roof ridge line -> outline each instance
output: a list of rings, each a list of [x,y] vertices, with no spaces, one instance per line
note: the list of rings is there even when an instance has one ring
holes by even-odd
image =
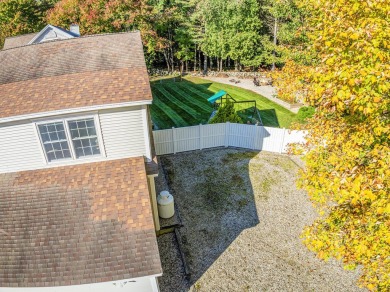
[[[41,43],[37,43],[22,45],[23,46],[14,47],[6,49],[1,49],[0,51],[0,55],[1,53],[2,52],[7,51],[24,47],[31,46],[42,45],[47,43],[60,42],[87,38],[105,36],[109,35],[126,34],[131,34],[141,32],[138,30],[134,30],[132,31],[122,32],[106,33],[89,35],[85,35],[83,36],[65,39],[46,41]],[[24,35],[20,35],[19,37],[22,36]],[[35,33],[37,34],[40,32]],[[33,34],[35,34],[34,33],[30,33]],[[27,35],[29,34],[24,34]],[[18,36],[13,36],[16,37]]]

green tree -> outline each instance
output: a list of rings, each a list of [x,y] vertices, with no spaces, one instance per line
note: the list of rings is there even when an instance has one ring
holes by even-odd
[[[263,35],[264,37],[262,41],[263,47],[260,57],[263,63],[267,65],[272,65],[273,70],[277,67],[282,67],[289,57],[298,62],[300,58],[311,59],[304,50],[305,47],[308,42],[306,32],[303,28],[306,17],[306,10],[298,7],[295,0],[265,0],[262,9],[260,17],[264,19],[266,31]]]
[[[174,0],[170,1],[162,0],[152,2],[157,12],[157,20],[155,23],[155,28],[157,33],[164,41],[164,46],[161,51],[164,57],[168,71],[172,71],[175,65],[175,57],[179,60],[182,71],[185,64],[188,71],[188,61],[194,57],[194,44],[192,32],[192,27],[191,16],[195,8],[195,1],[191,0]]]
[[[202,52],[209,57],[216,57],[220,60],[229,57],[236,61],[237,67],[241,64],[248,65],[252,65],[259,50],[261,37],[259,33],[262,23],[259,18],[259,7],[258,2],[254,0],[232,1],[228,2],[221,0],[203,0],[198,3],[194,16],[197,20],[199,29],[197,38],[199,41]]]
[[[229,24],[230,39],[229,44],[230,49],[229,56],[236,61],[238,69],[241,69],[240,65],[256,66],[260,65],[259,59],[257,57],[261,51],[261,40],[260,31],[262,27],[262,23],[259,18],[259,14],[260,8],[257,0],[245,0],[243,1],[235,1],[229,2],[230,17],[228,22]]]

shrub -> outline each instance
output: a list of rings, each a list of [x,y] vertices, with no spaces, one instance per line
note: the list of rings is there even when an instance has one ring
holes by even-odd
[[[216,123],[223,123],[227,122],[238,123],[242,123],[242,120],[236,112],[234,108],[234,103],[227,101],[224,105],[219,108],[215,116],[211,119],[209,123],[211,124]]]
[[[296,118],[300,123],[306,123],[308,118],[310,118],[314,115],[315,111],[315,108],[311,106],[303,106],[305,107],[301,107],[298,112]]]

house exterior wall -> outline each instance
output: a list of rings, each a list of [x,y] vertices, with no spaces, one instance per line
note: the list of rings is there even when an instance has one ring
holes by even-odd
[[[106,110],[102,110],[92,113],[87,113],[73,114],[72,117],[82,118],[92,114],[98,114],[100,125],[102,141],[104,146],[105,156],[92,156],[84,159],[80,159],[63,161],[59,160],[51,163],[46,162],[44,153],[36,130],[35,121],[26,121],[15,123],[0,124],[0,173],[39,169],[51,167],[85,163],[96,161],[109,160],[130,157],[145,156],[149,158],[150,148],[146,146],[149,139],[145,125],[148,125],[148,121],[143,121],[147,110],[146,106],[137,106],[125,108]],[[46,118],[48,122],[60,117],[54,117]],[[43,117],[40,121],[47,121]]]
[[[34,169],[45,166],[44,162],[44,158],[40,149],[40,144],[35,131],[35,127],[33,123],[29,122],[28,123],[5,125],[6,126],[0,125],[0,173],[17,171],[30,169]]]
[[[157,278],[155,276],[151,276],[119,281],[98,283],[79,285],[64,286],[52,287],[44,287],[28,288],[24,287],[16,288],[0,288],[0,291],[5,292],[157,292],[159,291],[157,282]]]
[[[146,150],[144,132],[144,127],[142,119],[142,109],[139,107],[132,110],[128,110],[124,111],[120,109],[116,110],[104,111],[99,111],[100,126],[102,130],[103,137],[106,154],[108,158],[113,159],[122,158],[132,156],[146,156]]]

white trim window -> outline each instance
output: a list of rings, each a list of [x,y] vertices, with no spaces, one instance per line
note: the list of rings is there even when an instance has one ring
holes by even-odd
[[[69,144],[67,140],[64,124],[63,122],[54,122],[50,123],[38,125],[40,135],[46,157],[48,162],[55,160],[62,159],[71,158],[71,153],[69,148]]]
[[[69,159],[71,160],[85,158],[92,156],[102,156],[102,146],[100,135],[100,129],[98,125],[97,118],[92,116],[93,117],[73,118],[36,123],[38,133],[46,159],[48,163],[60,160]]]
[[[74,151],[76,158],[93,155],[101,155],[99,144],[95,123],[93,118],[88,118],[88,119],[68,121],[68,125],[70,132],[71,139],[73,144]]]

